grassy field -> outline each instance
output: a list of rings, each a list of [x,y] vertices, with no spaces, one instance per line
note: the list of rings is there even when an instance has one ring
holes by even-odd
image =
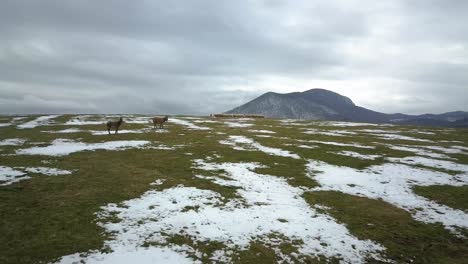
[[[134,115],[123,116],[124,123],[119,134],[106,135],[104,121],[119,118],[115,116],[34,116],[0,116],[0,263],[27,263],[119,261],[185,263],[195,262],[260,263],[333,263],[337,262],[362,263],[466,263],[468,254],[468,129],[458,129],[265,119],[212,119],[205,117],[170,117],[163,129],[153,129],[149,117]]]

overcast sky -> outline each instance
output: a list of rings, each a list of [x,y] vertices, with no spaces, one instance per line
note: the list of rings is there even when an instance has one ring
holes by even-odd
[[[0,113],[139,113],[206,114],[225,111],[244,103],[268,91],[285,92],[304,91],[313,88],[325,88],[349,97],[358,105],[388,113],[401,112],[415,114],[430,112],[436,113],[468,109],[468,1],[462,0],[340,1],[336,0],[320,1],[305,0],[229,1],[216,0],[206,1],[147,1],[43,0],[39,1],[1,0],[0,5]]]

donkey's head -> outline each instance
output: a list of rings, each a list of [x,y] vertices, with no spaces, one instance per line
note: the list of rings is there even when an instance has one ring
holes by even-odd
[[[164,120],[164,122],[168,121],[168,116],[166,115],[163,120]]]

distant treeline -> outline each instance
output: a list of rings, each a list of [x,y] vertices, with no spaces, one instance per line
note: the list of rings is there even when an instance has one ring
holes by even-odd
[[[225,118],[233,118],[231,117],[238,118],[264,118],[264,115],[254,114],[214,114],[214,117]]]

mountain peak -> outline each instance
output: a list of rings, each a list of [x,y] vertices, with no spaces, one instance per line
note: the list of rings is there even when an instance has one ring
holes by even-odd
[[[347,121],[377,123],[387,123],[425,125],[439,126],[468,127],[468,113],[459,111],[436,115],[429,114],[416,116],[412,115],[396,114],[387,114],[381,113],[357,106],[353,102],[350,98],[328,90],[320,88],[315,88],[306,91],[283,94],[272,92],[268,92],[245,104],[228,111],[227,113],[238,114],[258,114],[273,118],[290,118],[299,119]]]

